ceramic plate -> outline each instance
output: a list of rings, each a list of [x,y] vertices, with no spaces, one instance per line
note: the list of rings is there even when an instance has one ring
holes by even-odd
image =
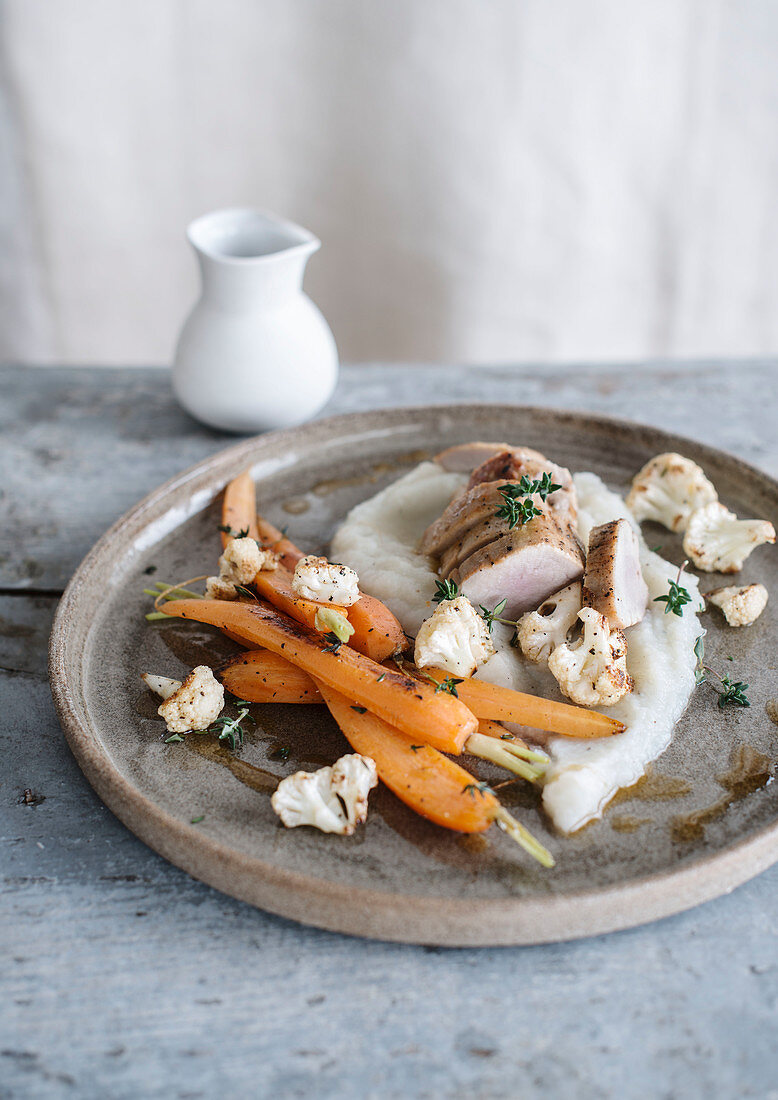
[[[149,600],[141,592],[150,579],[176,580],[212,572],[218,549],[219,495],[227,479],[252,466],[262,511],[307,550],[322,551],[348,509],[442,447],[474,439],[507,439],[538,448],[574,470],[593,470],[620,492],[647,458],[660,451],[680,451],[703,465],[727,506],[778,523],[778,483],[732,456],[658,430],[594,416],[518,407],[472,405],[383,411],[344,416],[243,442],[205,461],[159,488],[113,526],[82,563],[62,599],[51,639],[51,682],[57,709],[72,751],[99,796],[136,835],[175,864],[217,888],[269,911],[324,928],[390,940],[432,944],[490,945],[544,942],[619,929],[670,914],[730,890],[778,859],[778,783],[771,782],[778,735],[766,704],[778,693],[775,676],[778,605],[778,554],[765,547],[755,553],[740,576],[765,583],[774,596],[756,625],[735,631],[706,613],[708,663],[750,683],[751,709],[720,711],[710,688],[698,689],[667,750],[644,781],[617,798],[600,820],[568,839],[552,834],[539,810],[536,792],[519,784],[505,789],[506,803],[554,853],[558,866],[544,871],[495,828],[483,836],[462,837],[424,822],[380,786],[371,796],[369,822],[349,839],[281,827],[270,806],[269,792],[285,774],[331,762],[348,747],[323,707],[255,706],[257,728],[235,755],[208,737],[164,745],[155,704],[138,679],[143,670],[179,677],[189,666],[231,654],[237,648],[209,628],[190,623],[146,624]],[[650,544],[663,544],[665,556],[680,563],[680,540],[660,527],[645,531]],[[749,762],[748,777],[731,778],[744,757]],[[711,574],[703,578],[703,591],[725,582]]]

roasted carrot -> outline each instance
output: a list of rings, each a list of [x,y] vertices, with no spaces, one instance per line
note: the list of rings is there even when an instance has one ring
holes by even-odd
[[[248,529],[248,536],[254,538],[265,548],[270,548],[279,554],[283,565],[292,570],[303,553],[272,524],[257,514],[255,485],[249,471],[245,471],[230,481],[225,488],[222,506],[222,526],[227,527],[235,534]],[[222,547],[226,546],[227,540],[235,536],[226,531],[222,533]]]
[[[269,695],[265,680],[273,686],[272,699],[277,702],[302,703],[319,701],[315,680],[286,661],[286,667],[293,675],[287,685],[284,673],[284,658],[278,657],[266,650],[255,650],[241,654],[220,666],[219,677],[226,688],[233,694],[250,702],[267,702]],[[536,782],[540,777],[548,760],[546,754],[533,751],[519,739],[515,739],[496,723],[481,722],[477,731],[469,735],[462,746],[463,751],[490,761],[531,782]],[[301,698],[299,690],[303,685],[310,694]],[[431,738],[425,733],[425,742]]]
[[[596,738],[621,733],[625,728],[624,724],[601,713],[584,708],[519,692],[496,685],[481,679],[467,678],[456,684],[457,695],[479,719],[492,719],[498,721],[506,721],[573,738]],[[425,668],[422,672],[440,682],[445,680],[449,674],[439,669]]]
[[[276,527],[260,515],[257,515],[257,526],[262,545],[270,548],[278,554],[284,567],[293,572],[298,560],[305,556],[303,552]]]
[[[363,705],[393,726],[444,751],[459,753],[468,737],[477,730],[477,721],[461,700],[446,692],[392,669],[388,669],[344,644],[328,644],[324,636],[272,608],[259,603],[202,599],[171,601],[163,607],[166,614],[210,624],[251,640],[254,644],[284,656],[320,681],[348,694],[355,704]]]
[[[256,651],[239,654],[216,669],[217,676],[227,690],[240,699],[257,703],[275,702],[279,703],[302,704],[322,703],[323,699],[315,682],[306,672],[292,664],[286,658],[264,649],[259,662],[254,659],[257,655]]]
[[[230,529],[233,535],[226,531],[222,532],[222,546],[225,547],[230,538],[242,531],[247,531],[249,537],[259,540],[260,536],[257,524],[256,497],[254,483],[248,470],[229,481],[225,489],[222,505],[222,526]]]
[[[274,550],[281,559],[281,570],[260,572],[255,583],[257,590],[276,607],[306,625],[314,626],[318,605],[312,601],[302,599],[292,590],[291,581],[296,564],[305,554],[277,528],[257,513],[255,485],[248,470],[229,482],[225,489],[222,511],[222,525],[234,533],[245,530],[263,546]],[[350,641],[352,647],[376,660],[380,661],[405,648],[406,640],[399,622],[387,607],[373,597],[362,594],[361,598],[348,612],[342,608],[332,608],[349,617],[355,632]],[[226,532],[222,532],[223,548],[231,536]]]
[[[382,661],[391,656],[402,651],[408,643],[399,621],[383,603],[376,598],[362,593],[360,599],[348,609],[348,618],[355,632],[349,641],[350,645],[377,661]]]
[[[405,636],[397,619],[379,600],[363,595],[357,603],[348,608],[325,605],[345,616],[355,631],[349,639],[349,646],[377,661],[381,661],[403,649],[406,643]],[[276,570],[259,572],[254,581],[254,587],[269,603],[298,621],[312,627],[316,626],[316,613],[323,605],[302,598],[292,589],[292,573],[282,567]]]
[[[453,761],[428,745],[414,743],[413,738],[393,728],[375,715],[355,709],[348,698],[321,682],[320,689],[330,711],[354,750],[375,760],[378,776],[395,795],[418,814],[443,827],[465,833],[483,832],[495,822],[545,866],[553,866],[554,861],[549,852],[502,807],[492,791]]]
[[[332,605],[323,605],[302,597],[292,589],[292,574],[282,566],[274,570],[264,570],[257,574],[253,582],[254,589],[275,607],[304,625],[316,629],[316,614],[326,606],[348,618],[350,609]]]

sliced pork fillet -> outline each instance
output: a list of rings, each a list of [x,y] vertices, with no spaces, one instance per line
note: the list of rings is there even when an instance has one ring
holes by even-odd
[[[549,473],[555,483],[562,487],[547,497],[548,502],[554,510],[570,520],[574,520],[577,512],[577,501],[572,476],[569,470],[551,462],[538,452],[519,447],[507,449],[494,455],[472,471],[467,489],[470,489],[481,483],[486,483],[498,480],[519,481],[524,475],[530,479],[540,479],[544,473]]]
[[[607,618],[611,627],[622,629],[640,623],[646,612],[649,592],[640,566],[640,548],[637,536],[628,520],[621,518],[593,528],[590,533],[583,588],[583,604],[593,608]]]
[[[450,576],[473,603],[491,608],[503,600],[507,601],[503,616],[512,619],[525,612],[537,608],[547,597],[581,577],[584,571],[584,552],[571,525],[560,524],[549,508],[524,525],[513,529],[477,550],[452,571]]]
[[[419,548],[422,553],[437,557],[441,556],[448,547],[461,540],[469,529],[494,516],[497,511],[505,502],[498,489],[513,483],[509,481],[484,482],[457,494],[443,513],[424,533]]]
[[[448,576],[464,561],[481,548],[508,533],[510,529],[508,520],[502,517],[497,517],[493,510],[491,515],[464,531],[459,539],[450,544],[440,555],[439,573],[443,576]]]

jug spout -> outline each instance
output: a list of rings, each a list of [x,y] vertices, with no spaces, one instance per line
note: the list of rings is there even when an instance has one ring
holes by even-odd
[[[312,233],[300,226],[270,214],[248,208],[235,208],[216,211],[197,218],[188,226],[187,236],[198,257],[202,275],[204,292],[213,298],[237,306],[261,290],[262,296],[275,298],[299,291],[308,259],[322,244]]]

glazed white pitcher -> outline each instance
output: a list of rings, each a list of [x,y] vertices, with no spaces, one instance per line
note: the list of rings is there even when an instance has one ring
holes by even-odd
[[[301,289],[306,260],[320,247],[320,241],[308,231],[288,221],[250,209],[227,209],[204,215],[191,223],[186,233],[201,266],[202,292],[180,334],[173,366],[173,389],[179,401],[193,416],[214,427],[237,432],[251,432],[290,426],[304,421],[320,410],[331,396],[337,380],[338,356],[332,333],[319,310]]]

